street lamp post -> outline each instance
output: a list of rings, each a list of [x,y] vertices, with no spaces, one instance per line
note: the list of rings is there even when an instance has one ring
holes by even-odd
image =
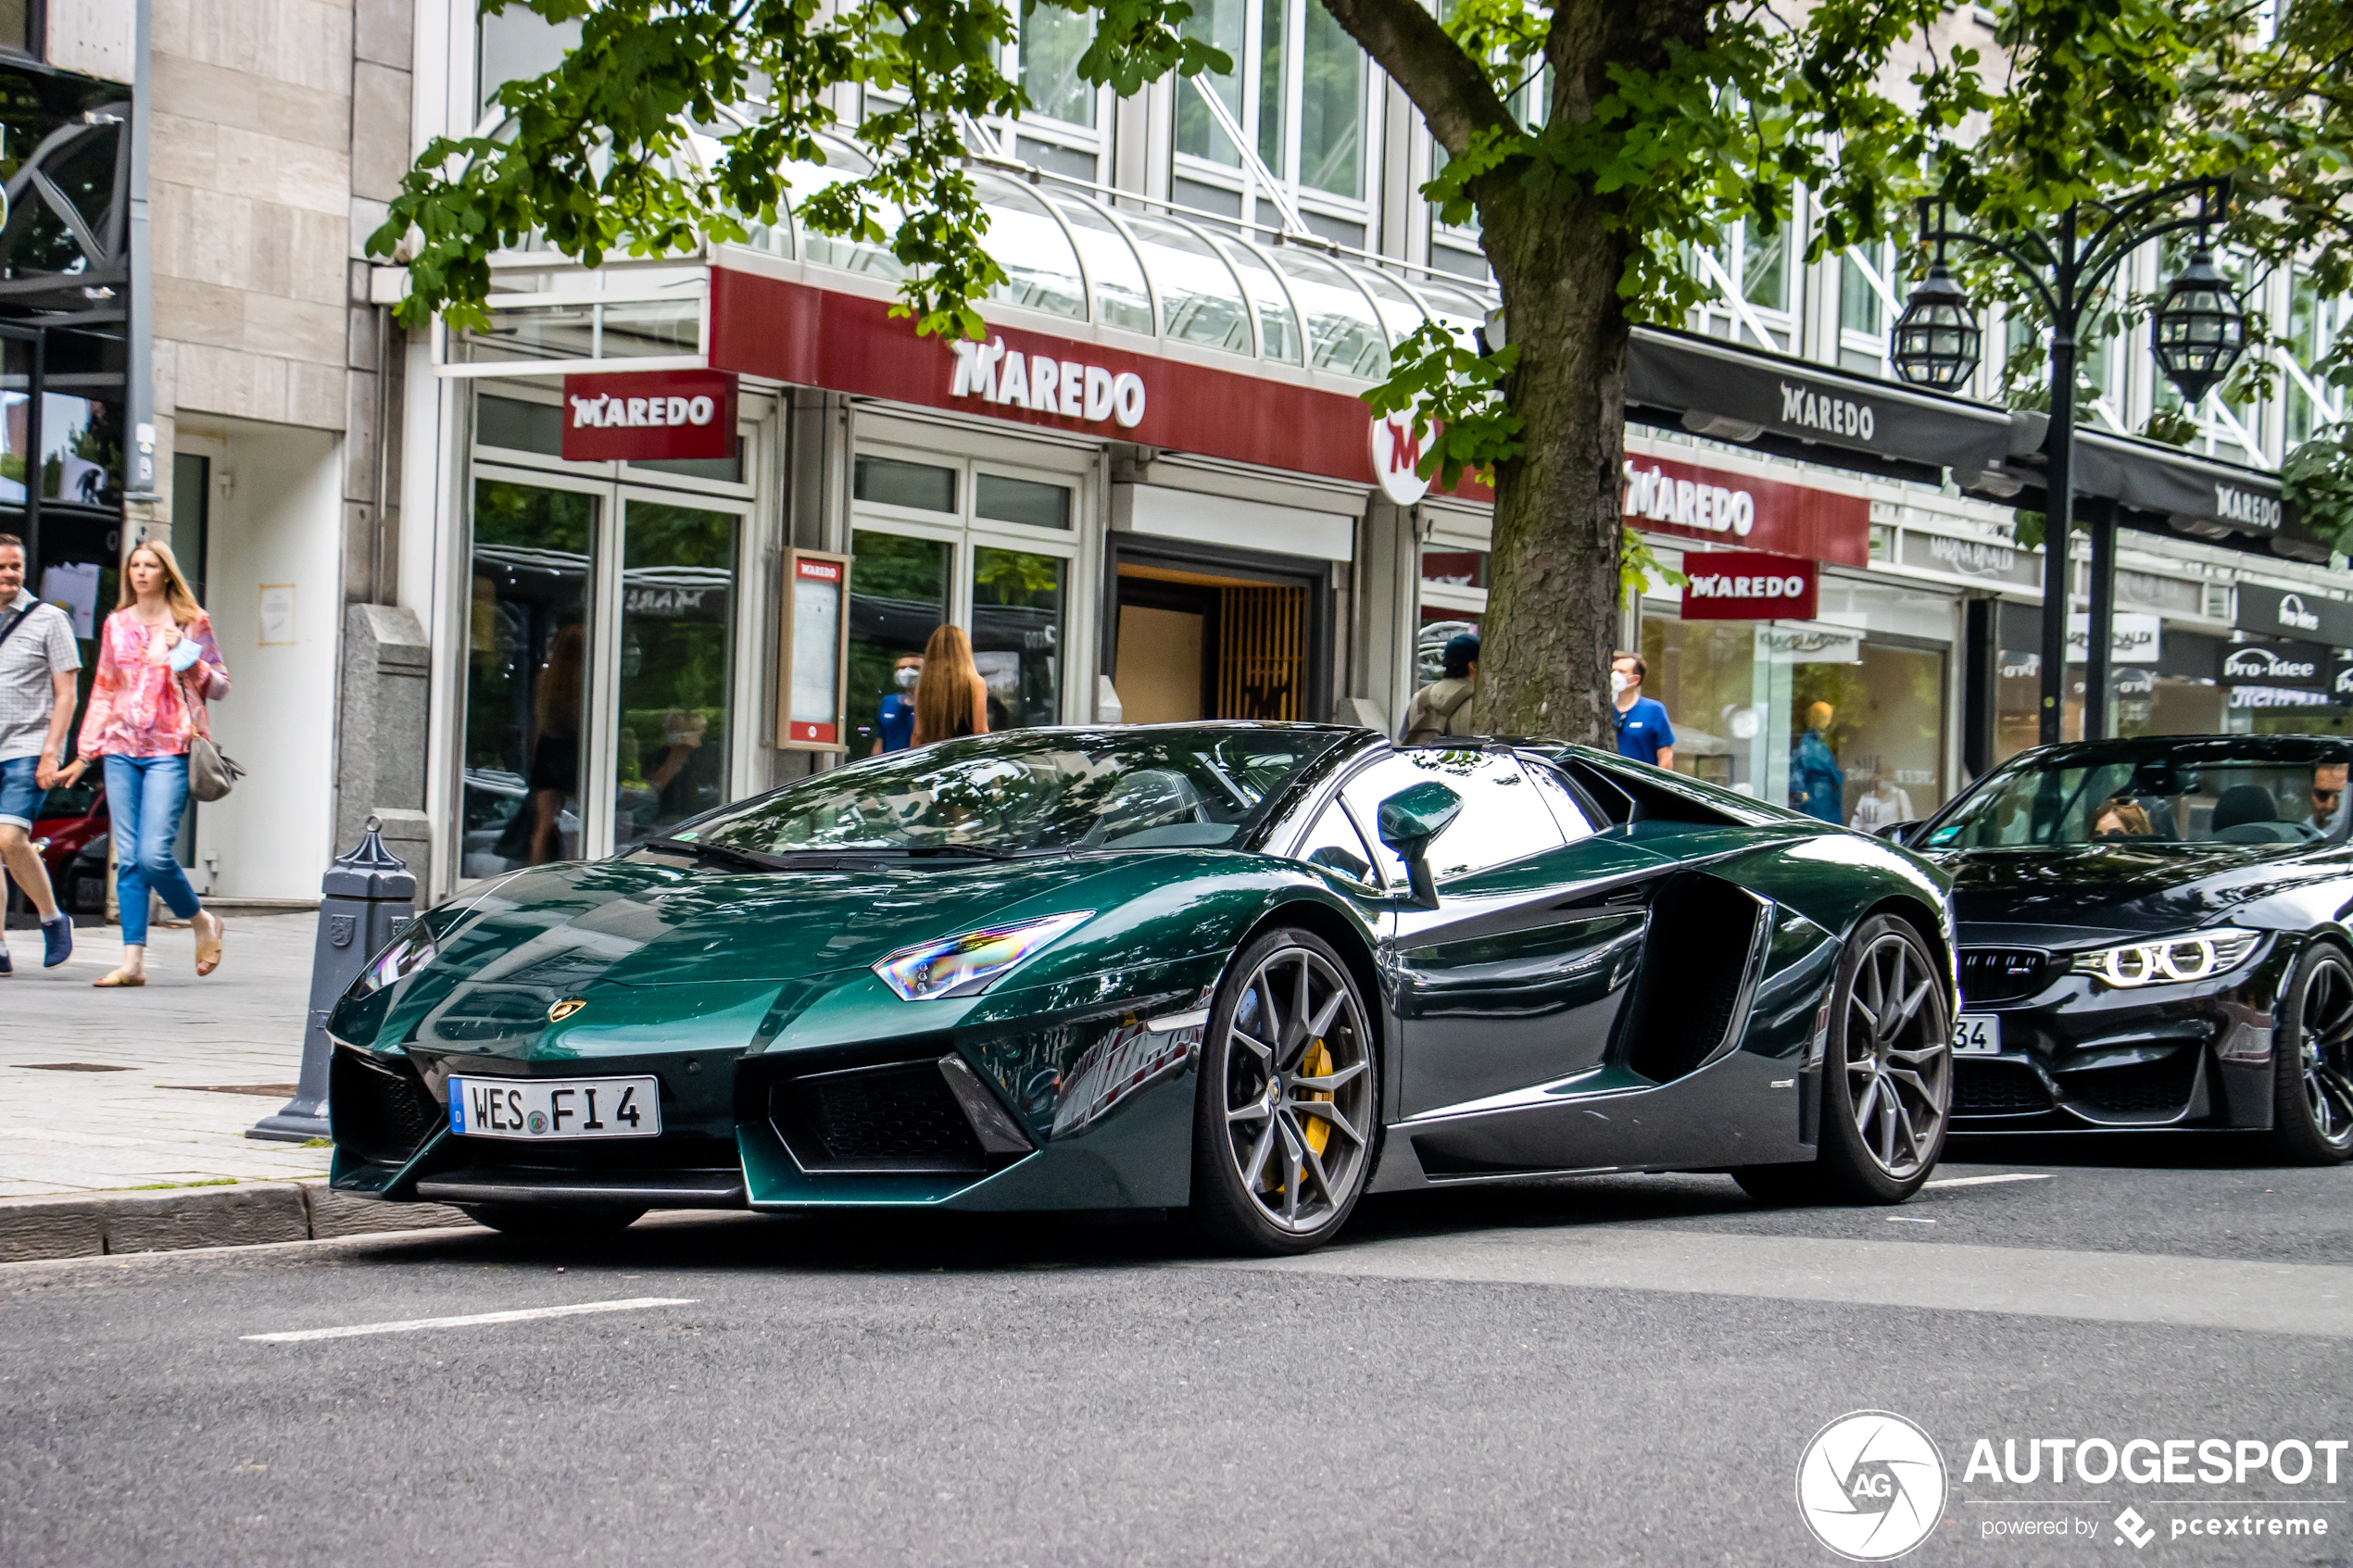
[[[2050,417],[2046,443],[2046,510],[2038,741],[2047,745],[2061,739],[2069,615],[2075,383],[2081,320],[2133,250],[2164,234],[2196,227],[2200,238],[2193,264],[2172,282],[2153,318],[2152,350],[2161,367],[2193,406],[2226,375],[2244,341],[2245,317],[2230,286],[2213,269],[2208,235],[2222,220],[2230,194],[2228,178],[2185,180],[2117,201],[2079,203],[2060,214],[2053,232],[2006,242],[1948,226],[1944,204],[1928,198],[1919,202],[1920,240],[1936,247],[1929,277],[1915,289],[1893,331],[1892,360],[1907,383],[1950,391],[1964,383],[1980,358],[1981,332],[1946,264],[1946,246],[1966,245],[2007,259],[2039,298],[2050,320]],[[2084,734],[2094,739],[2105,729],[2107,693],[2103,680],[2087,686]],[[2092,669],[2104,676],[2108,659],[2091,658]],[[2095,623],[2091,638],[2106,638],[2110,628]],[[2179,210],[2195,199],[2195,213]]]

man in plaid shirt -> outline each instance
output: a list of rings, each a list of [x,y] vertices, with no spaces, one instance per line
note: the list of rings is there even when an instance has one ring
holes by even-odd
[[[80,658],[68,616],[57,607],[41,601],[24,589],[27,563],[23,543],[13,534],[0,533],[0,865],[21,887],[41,916],[45,968],[65,963],[72,949],[70,918],[58,909],[44,868],[29,837],[47,791],[57,783],[64,743],[76,704]],[[13,971],[4,935],[0,935],[0,976]]]

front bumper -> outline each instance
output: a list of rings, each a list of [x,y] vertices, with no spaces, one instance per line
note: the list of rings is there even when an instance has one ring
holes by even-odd
[[[2235,971],[2211,981],[2120,990],[2067,970],[2067,954],[2046,954],[2022,985],[2015,963],[2006,977],[1988,977],[1976,1001],[1970,996],[1971,955],[1994,950],[1963,928],[1963,1012],[1998,1016],[2003,1047],[1996,1057],[1956,1056],[1952,1130],[1956,1132],[2142,1131],[2156,1129],[2269,1129],[2272,1116],[2274,998],[2295,952],[2275,935]]]
[[[1189,1200],[1192,1109],[1202,1027],[1150,1028],[1199,998],[1198,986],[1120,1010],[878,1040],[795,1045],[789,1026],[756,1033],[748,1046],[724,1042],[547,1056],[411,1047],[384,1052],[339,1043],[331,1072],[330,1107],[336,1146],[332,1183],[336,1189],[386,1200],[777,1210],[885,1205],[991,1210],[1178,1207]],[[453,1074],[538,1078],[650,1074],[660,1082],[662,1135],[644,1139],[521,1141],[454,1134],[449,1125],[447,1080]]]

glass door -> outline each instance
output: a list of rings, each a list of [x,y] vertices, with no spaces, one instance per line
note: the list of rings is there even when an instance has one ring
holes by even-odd
[[[591,852],[585,832],[582,761],[589,733],[590,609],[605,486],[566,486],[535,476],[528,481],[481,470],[474,484],[463,752],[460,877],[471,881]]]
[[[738,535],[743,519],[736,512],[630,493],[625,496],[617,641],[616,722],[608,775],[613,783],[612,835],[614,850],[623,852],[726,799],[734,734],[732,697]]]

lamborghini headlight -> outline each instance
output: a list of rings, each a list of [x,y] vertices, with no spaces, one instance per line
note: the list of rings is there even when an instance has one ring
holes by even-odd
[[[2149,942],[2129,944],[2074,954],[2071,964],[2074,972],[2091,974],[2120,989],[2155,985],[2199,981],[2225,973],[2245,960],[2261,940],[2259,932],[2224,927]]]
[[[362,997],[400,981],[431,962],[438,952],[430,932],[422,920],[412,922],[407,931],[385,947],[355,980],[348,994],[354,997]]]
[[[902,999],[912,1001],[977,995],[995,980],[1090,916],[1093,910],[1083,910],[1006,926],[989,928],[900,949],[875,964],[873,971]]]

